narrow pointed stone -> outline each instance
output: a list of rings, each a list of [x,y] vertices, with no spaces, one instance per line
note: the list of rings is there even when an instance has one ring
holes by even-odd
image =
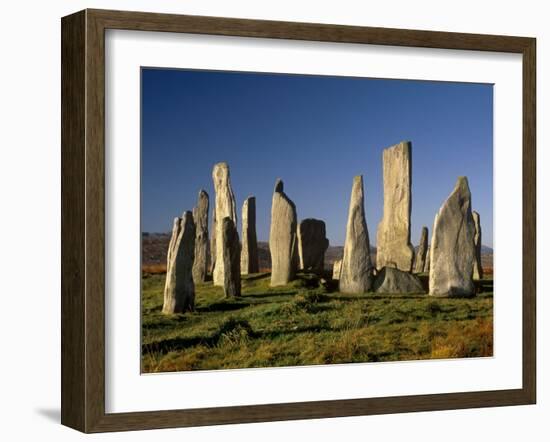
[[[216,234],[215,245],[215,264],[213,272],[213,277],[214,285],[223,286],[225,277],[224,275],[225,269],[223,259],[223,248],[221,239],[222,220],[226,217],[231,218],[236,225],[237,219],[235,199],[231,185],[230,174],[228,163],[223,162],[215,164],[212,175],[215,191],[215,207],[216,225],[215,230]]]
[[[259,271],[259,263],[256,228],[256,201],[255,197],[251,196],[244,201],[242,209],[242,236],[241,265],[241,274],[246,275],[256,273]]]
[[[167,269],[164,293],[163,313],[168,314],[181,313],[194,310],[195,293],[192,272],[194,258],[195,240],[195,226],[191,212],[188,211],[183,214],[182,218],[175,218],[167,258]]]
[[[223,283],[224,293],[226,297],[237,297],[241,295],[240,245],[237,229],[233,220],[229,217],[225,217],[221,223],[221,236],[220,241],[222,244],[223,254],[222,258],[224,267],[224,279]]]
[[[420,240],[417,252],[416,252],[415,256],[414,273],[423,273],[425,266],[428,247],[428,228],[425,226],[422,228]]]
[[[193,267],[193,279],[195,283],[201,283],[206,281],[206,279],[210,265],[210,247],[208,235],[208,223],[209,201],[209,194],[204,190],[200,190],[197,201],[197,205],[193,210],[193,217],[195,224],[196,233],[195,242],[195,255]]]
[[[473,278],[476,280],[483,279],[483,271],[481,259],[481,248],[482,244],[481,242],[482,238],[482,234],[480,220],[480,216],[478,212],[474,211],[472,213],[474,221],[475,227],[474,243],[475,251],[475,258]]]
[[[314,272],[319,274],[323,272],[324,268],[324,259],[325,253],[329,245],[329,241],[326,237],[326,230],[325,223],[321,220],[310,218],[302,220],[298,226],[297,234],[299,257],[299,268],[306,271]]]
[[[380,269],[385,266],[395,267],[403,271],[411,272],[412,268],[414,249],[410,240],[411,192],[411,142],[403,142],[383,150],[383,173],[384,195],[383,217],[378,227],[377,236],[377,247],[376,268]]]
[[[271,286],[285,285],[295,278],[297,263],[297,240],[296,236],[297,222],[297,217],[296,208],[294,204],[283,191],[284,187],[282,180],[278,180],[275,189],[272,200],[271,221],[269,244],[272,265],[271,274]]]
[[[356,176],[353,182],[348,217],[345,243],[340,275],[339,286],[340,293],[364,293],[371,290],[373,281],[373,271],[370,256],[370,248],[368,231],[365,217],[364,204],[364,199],[363,180],[362,176]]]
[[[474,245],[475,225],[471,208],[471,194],[466,177],[459,177],[454,189],[442,206],[436,216],[434,226],[431,243],[429,284],[431,296],[471,296],[475,294],[475,290],[473,282],[473,271],[475,259],[475,249]]]

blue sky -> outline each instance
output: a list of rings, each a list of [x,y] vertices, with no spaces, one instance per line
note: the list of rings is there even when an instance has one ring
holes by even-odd
[[[331,245],[343,245],[352,180],[355,175],[363,174],[366,200],[366,214],[371,244],[375,245],[377,228],[383,210],[382,150],[403,140],[412,141],[412,217],[411,238],[414,245],[418,243],[421,227],[427,225],[431,233],[434,216],[453,188],[458,176],[467,175],[472,193],[472,208],[480,213],[484,245],[493,246],[493,85],[441,82],[253,73],[152,69],[142,68],[142,231],[169,232],[174,218],[195,205],[198,192],[202,187],[209,193],[212,207],[214,195],[211,173],[214,163],[228,161],[239,216],[244,199],[251,194],[256,196],[258,240],[268,240],[272,191],[277,177],[283,178],[286,194],[296,203],[299,220],[312,217],[324,220]]]

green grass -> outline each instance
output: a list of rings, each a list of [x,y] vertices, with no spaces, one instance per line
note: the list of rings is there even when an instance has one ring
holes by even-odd
[[[196,286],[196,312],[169,316],[161,314],[163,298],[164,275],[144,275],[142,282],[142,372],[153,372],[307,365],[334,363],[366,362],[491,356],[493,351],[493,301],[491,280],[484,280],[479,294],[475,298],[463,299],[432,298],[426,295],[350,295],[333,292],[319,284],[317,278],[312,275],[299,275],[298,279],[287,286],[274,288],[269,287],[269,274],[259,274],[243,277],[242,297],[237,299],[225,299],[221,288],[208,283]]]

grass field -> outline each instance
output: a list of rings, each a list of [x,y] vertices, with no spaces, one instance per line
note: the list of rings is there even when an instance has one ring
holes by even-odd
[[[213,286],[211,282],[196,286],[196,312],[170,316],[162,315],[164,275],[145,273],[142,280],[142,371],[146,373],[154,372],[307,365],[335,363],[367,362],[493,356],[493,305],[492,280],[486,279],[479,284],[480,293],[474,298],[464,299],[432,298],[424,294],[412,295],[344,295],[320,284],[318,278],[304,274],[287,286],[274,288],[269,287],[269,274],[259,274],[243,277],[243,296],[238,299],[224,299],[222,288]]]

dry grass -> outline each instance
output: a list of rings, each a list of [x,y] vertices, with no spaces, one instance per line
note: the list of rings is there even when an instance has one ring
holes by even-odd
[[[143,264],[142,267],[142,274],[145,275],[147,274],[152,275],[165,274],[166,272],[166,264]]]

